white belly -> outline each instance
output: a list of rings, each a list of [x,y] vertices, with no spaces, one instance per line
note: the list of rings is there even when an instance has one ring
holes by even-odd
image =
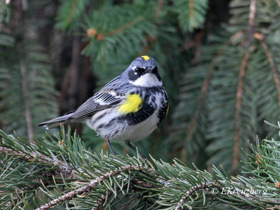
[[[159,120],[157,116],[157,112],[154,112],[150,117],[138,124],[137,125],[129,126],[125,128],[124,128],[123,132],[113,137],[112,140],[127,141],[131,141],[133,142],[141,140],[145,138],[151,134],[157,127],[158,122]]]

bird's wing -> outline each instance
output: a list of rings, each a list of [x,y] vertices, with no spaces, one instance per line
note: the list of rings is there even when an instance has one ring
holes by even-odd
[[[125,98],[125,94],[124,92],[120,92],[119,93],[118,88],[114,88],[117,86],[118,80],[114,80],[109,83],[92,97],[90,98],[84,103],[73,113],[69,119],[70,120],[80,119],[86,117],[90,116],[94,114],[99,111],[109,108],[114,107],[121,103]]]
[[[113,90],[109,90],[105,92],[104,91],[97,92],[94,96],[90,98],[84,103],[73,113],[69,119],[78,119],[93,115],[94,114],[99,111],[116,106],[117,105],[124,99],[124,96],[118,94],[114,91]]]

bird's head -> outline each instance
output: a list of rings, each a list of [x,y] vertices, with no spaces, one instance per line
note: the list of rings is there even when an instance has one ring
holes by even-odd
[[[126,78],[127,77],[129,81],[132,85],[144,87],[151,87],[162,86],[162,83],[161,78],[158,72],[156,60],[151,57],[147,56],[142,56],[138,57],[134,60],[132,62],[123,74]]]

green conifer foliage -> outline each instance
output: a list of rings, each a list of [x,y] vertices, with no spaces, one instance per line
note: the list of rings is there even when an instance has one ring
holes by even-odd
[[[1,209],[49,209],[53,207],[67,209],[172,209],[213,208],[218,209],[234,207],[236,209],[266,209],[279,207],[279,177],[279,136],[277,140],[265,139],[252,148],[253,153],[248,153],[242,174],[233,177],[214,166],[212,173],[195,168],[191,169],[178,160],[174,160],[172,164],[162,161],[157,161],[150,156],[150,160],[144,160],[139,157],[119,156],[113,156],[103,152],[99,154],[93,153],[85,147],[82,141],[76,134],[72,135],[70,130],[66,131],[62,127],[60,135],[52,135],[47,138],[35,140],[35,144],[31,144],[22,139],[12,136],[0,131],[0,171],[0,205]]]
[[[276,49],[279,43],[273,38],[278,31],[275,19],[279,14],[279,6],[276,1],[243,1],[235,0],[230,2],[230,17],[229,24],[220,28],[221,32],[209,37],[206,45],[202,50],[201,60],[185,74],[186,79],[181,88],[179,105],[173,115],[174,137],[181,141],[183,146],[183,159],[190,157],[197,152],[203,152],[207,154],[208,164],[220,164],[235,173],[239,166],[239,160],[244,158],[241,152],[241,148],[248,149],[247,140],[253,141],[256,135],[273,137],[277,133],[269,127],[264,125],[264,120],[269,120],[276,123],[280,113],[279,108],[280,102],[279,93],[279,71],[277,63],[277,53]],[[181,122],[188,122],[187,124]]]
[[[218,1],[196,0],[159,0],[155,1],[135,0],[128,1],[114,0],[66,0],[56,1],[0,0],[0,129],[0,205],[0,209],[113,209],[223,209],[227,208],[242,209],[279,209],[279,197],[280,181],[279,160],[279,126],[272,125],[279,121],[280,111],[279,51],[280,47],[280,0],[228,0]],[[148,138],[136,144],[149,158],[146,162],[137,156],[131,157],[122,142],[113,143],[117,156],[108,155],[105,142],[91,130],[80,125],[72,125],[77,131],[61,129],[60,133],[52,134],[36,127],[36,123],[64,114],[62,110],[71,111],[96,90],[122,72],[134,58],[141,55],[149,55],[157,60],[160,72],[169,96],[170,111],[164,123]]]
[[[0,116],[3,129],[9,133],[16,132],[20,135],[27,137],[31,142],[36,134],[42,134],[42,130],[35,129],[36,124],[48,117],[55,117],[57,114],[57,105],[55,99],[57,93],[54,88],[54,82],[51,75],[49,62],[45,52],[36,39],[35,33],[36,27],[30,24],[35,17],[28,18],[29,14],[22,9],[14,7],[14,16],[19,15],[21,19],[14,20],[14,25],[9,25],[8,21],[11,17],[9,11],[10,7],[1,1],[4,6],[3,10],[0,16],[0,79]],[[22,18],[23,14],[28,17]]]

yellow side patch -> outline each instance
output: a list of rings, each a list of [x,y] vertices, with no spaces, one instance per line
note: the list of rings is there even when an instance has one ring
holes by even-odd
[[[143,55],[145,56],[140,56],[145,60],[147,61],[151,58],[149,56]]]
[[[168,103],[167,107],[166,116],[167,116],[169,112],[169,108],[170,108]]]
[[[142,105],[143,101],[139,95],[137,94],[131,94],[127,96],[125,101],[123,103],[119,108],[119,112],[127,114],[127,113],[136,112],[141,108],[141,103]]]

